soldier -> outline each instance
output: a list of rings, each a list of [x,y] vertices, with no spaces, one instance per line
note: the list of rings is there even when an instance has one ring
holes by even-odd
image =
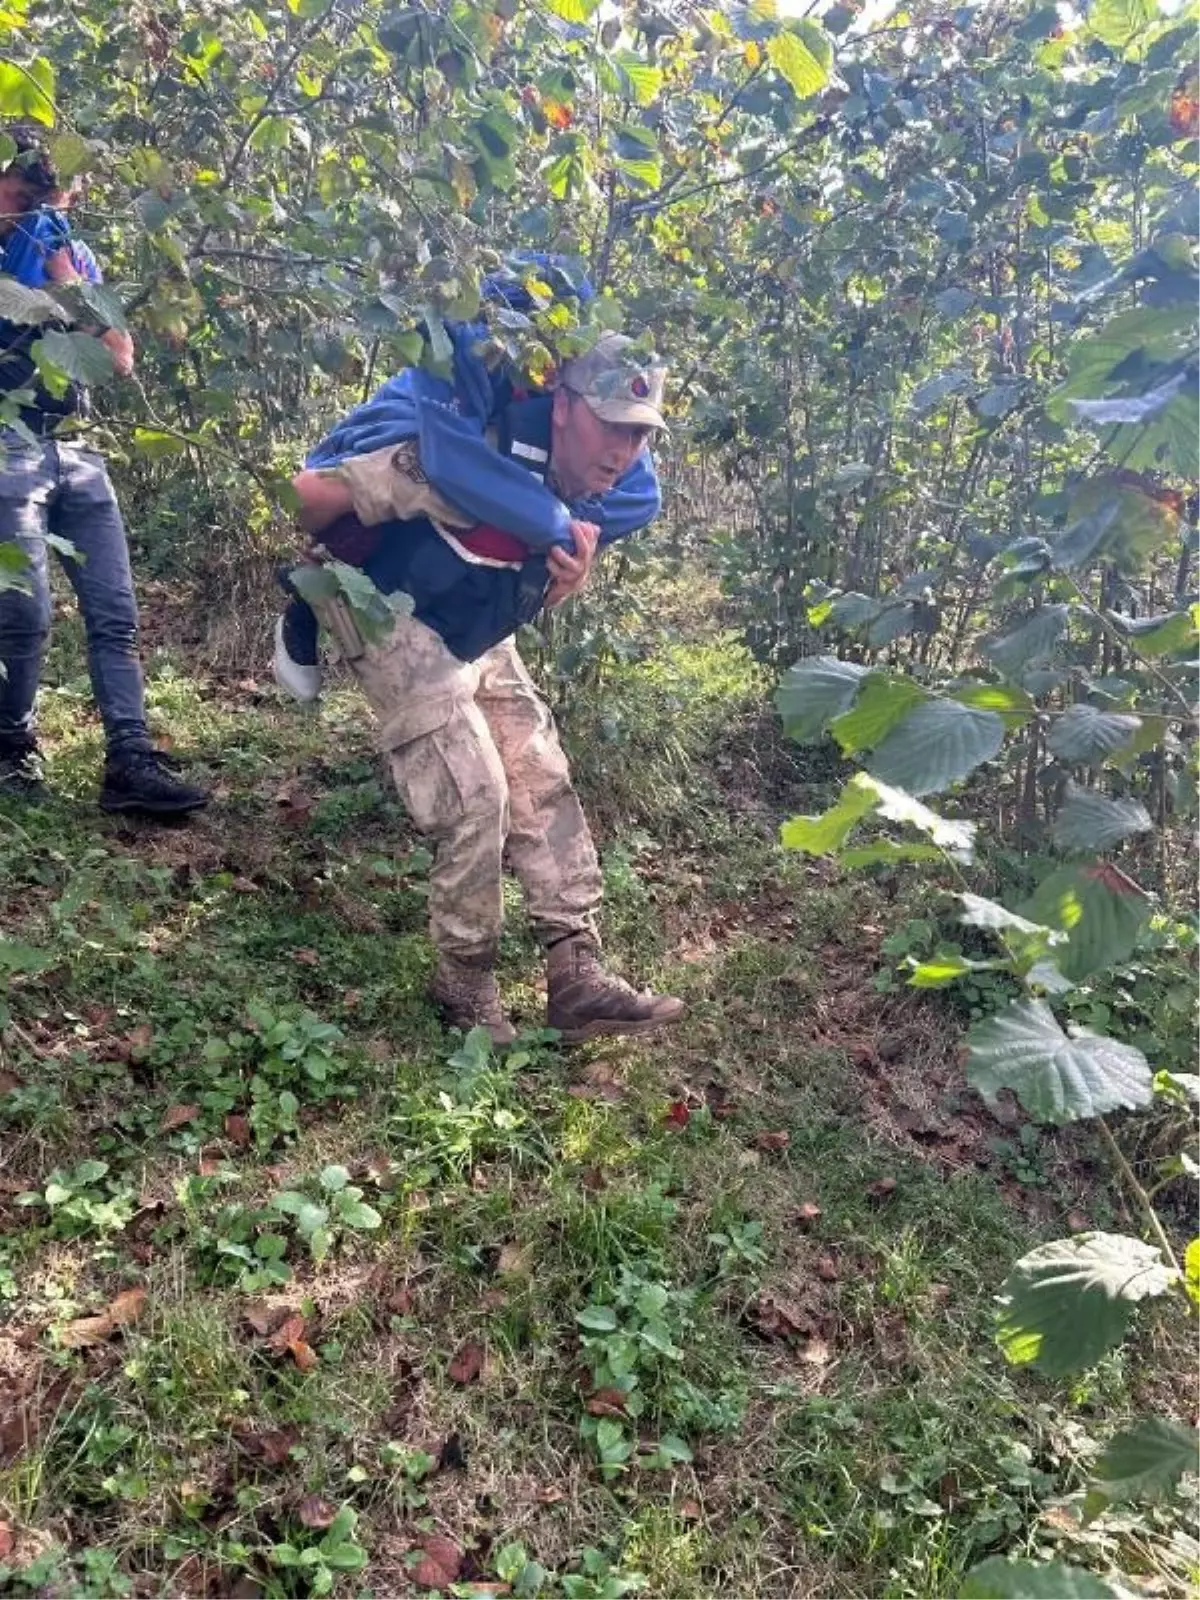
[[[385,447],[302,472],[294,479],[306,528],[325,543],[347,535],[346,515],[381,526],[379,543],[363,565],[382,591],[405,590],[414,604],[384,643],[350,648],[351,665],[381,724],[381,741],[409,815],[436,846],[430,888],[430,934],[439,956],[432,997],[452,1026],[485,1025],[496,1044],[510,1043],[516,1035],[501,1006],[494,972],[502,923],[501,863],[506,856],[522,885],[535,933],[547,954],[548,1023],[572,1043],[608,1034],[646,1034],[680,1017],[682,1001],[636,990],[602,966],[595,920],[603,889],[596,853],[552,720],[516,650],[513,633],[541,605],[556,606],[585,585],[598,549],[652,518],[660,502],[647,444],[662,427],[663,367],[640,359],[631,339],[606,334],[589,353],[565,362],[553,393],[517,398],[492,417],[475,417],[476,435],[436,392],[416,396],[407,437],[436,443],[437,428],[457,428],[472,469],[460,475],[460,493],[490,507],[486,525],[433,487],[454,479],[442,458],[433,474],[411,444]],[[506,517],[504,495],[487,476],[504,468],[540,497],[542,528],[532,502]],[[444,438],[433,453],[453,453],[453,440]]]

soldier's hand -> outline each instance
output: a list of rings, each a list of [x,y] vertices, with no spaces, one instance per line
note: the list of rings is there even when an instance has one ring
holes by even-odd
[[[547,562],[552,581],[545,603],[548,608],[553,609],[579,590],[587,581],[596,552],[600,531],[598,525],[578,520],[571,520],[570,529],[574,542],[574,550],[569,552],[559,547],[553,548],[548,555]]]

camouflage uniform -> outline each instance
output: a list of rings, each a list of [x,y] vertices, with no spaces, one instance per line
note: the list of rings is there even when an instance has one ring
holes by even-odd
[[[596,853],[551,716],[509,638],[469,664],[455,658],[435,632],[412,617],[401,617],[383,645],[369,645],[351,664],[381,724],[380,743],[388,757],[396,786],[414,823],[436,843],[436,855],[431,877],[430,934],[439,953],[479,966],[494,960],[502,926],[502,865],[506,858],[521,882],[534,929],[544,945],[580,933],[593,940],[602,884]]]

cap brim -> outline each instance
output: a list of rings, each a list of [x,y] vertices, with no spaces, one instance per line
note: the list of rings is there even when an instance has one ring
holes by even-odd
[[[608,400],[594,400],[585,394],[584,398],[592,411],[601,421],[618,424],[649,427],[664,432],[668,431],[668,426],[661,412],[650,401]]]

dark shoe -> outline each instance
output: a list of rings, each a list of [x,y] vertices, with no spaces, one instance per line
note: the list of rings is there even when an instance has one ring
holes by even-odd
[[[202,808],[208,803],[209,795],[203,788],[185,782],[174,775],[181,769],[179,763],[165,753],[146,746],[134,746],[110,751],[106,761],[99,804],[106,812],[137,813],[155,817],[182,816]]]
[[[516,1040],[516,1031],[505,1015],[501,1003],[494,973],[490,964],[465,962],[441,954],[429,992],[432,1000],[447,1025],[468,1030],[479,1025],[486,1028],[495,1046],[508,1046]]]
[[[35,740],[30,736],[0,740],[0,799],[11,798],[35,804],[44,799],[46,794],[41,756]]]
[[[558,941],[547,953],[548,996],[547,1025],[560,1031],[566,1044],[578,1043],[605,1035],[638,1035],[650,1033],[681,1018],[685,1008],[681,999],[637,990],[602,967],[597,944],[583,935]]]

